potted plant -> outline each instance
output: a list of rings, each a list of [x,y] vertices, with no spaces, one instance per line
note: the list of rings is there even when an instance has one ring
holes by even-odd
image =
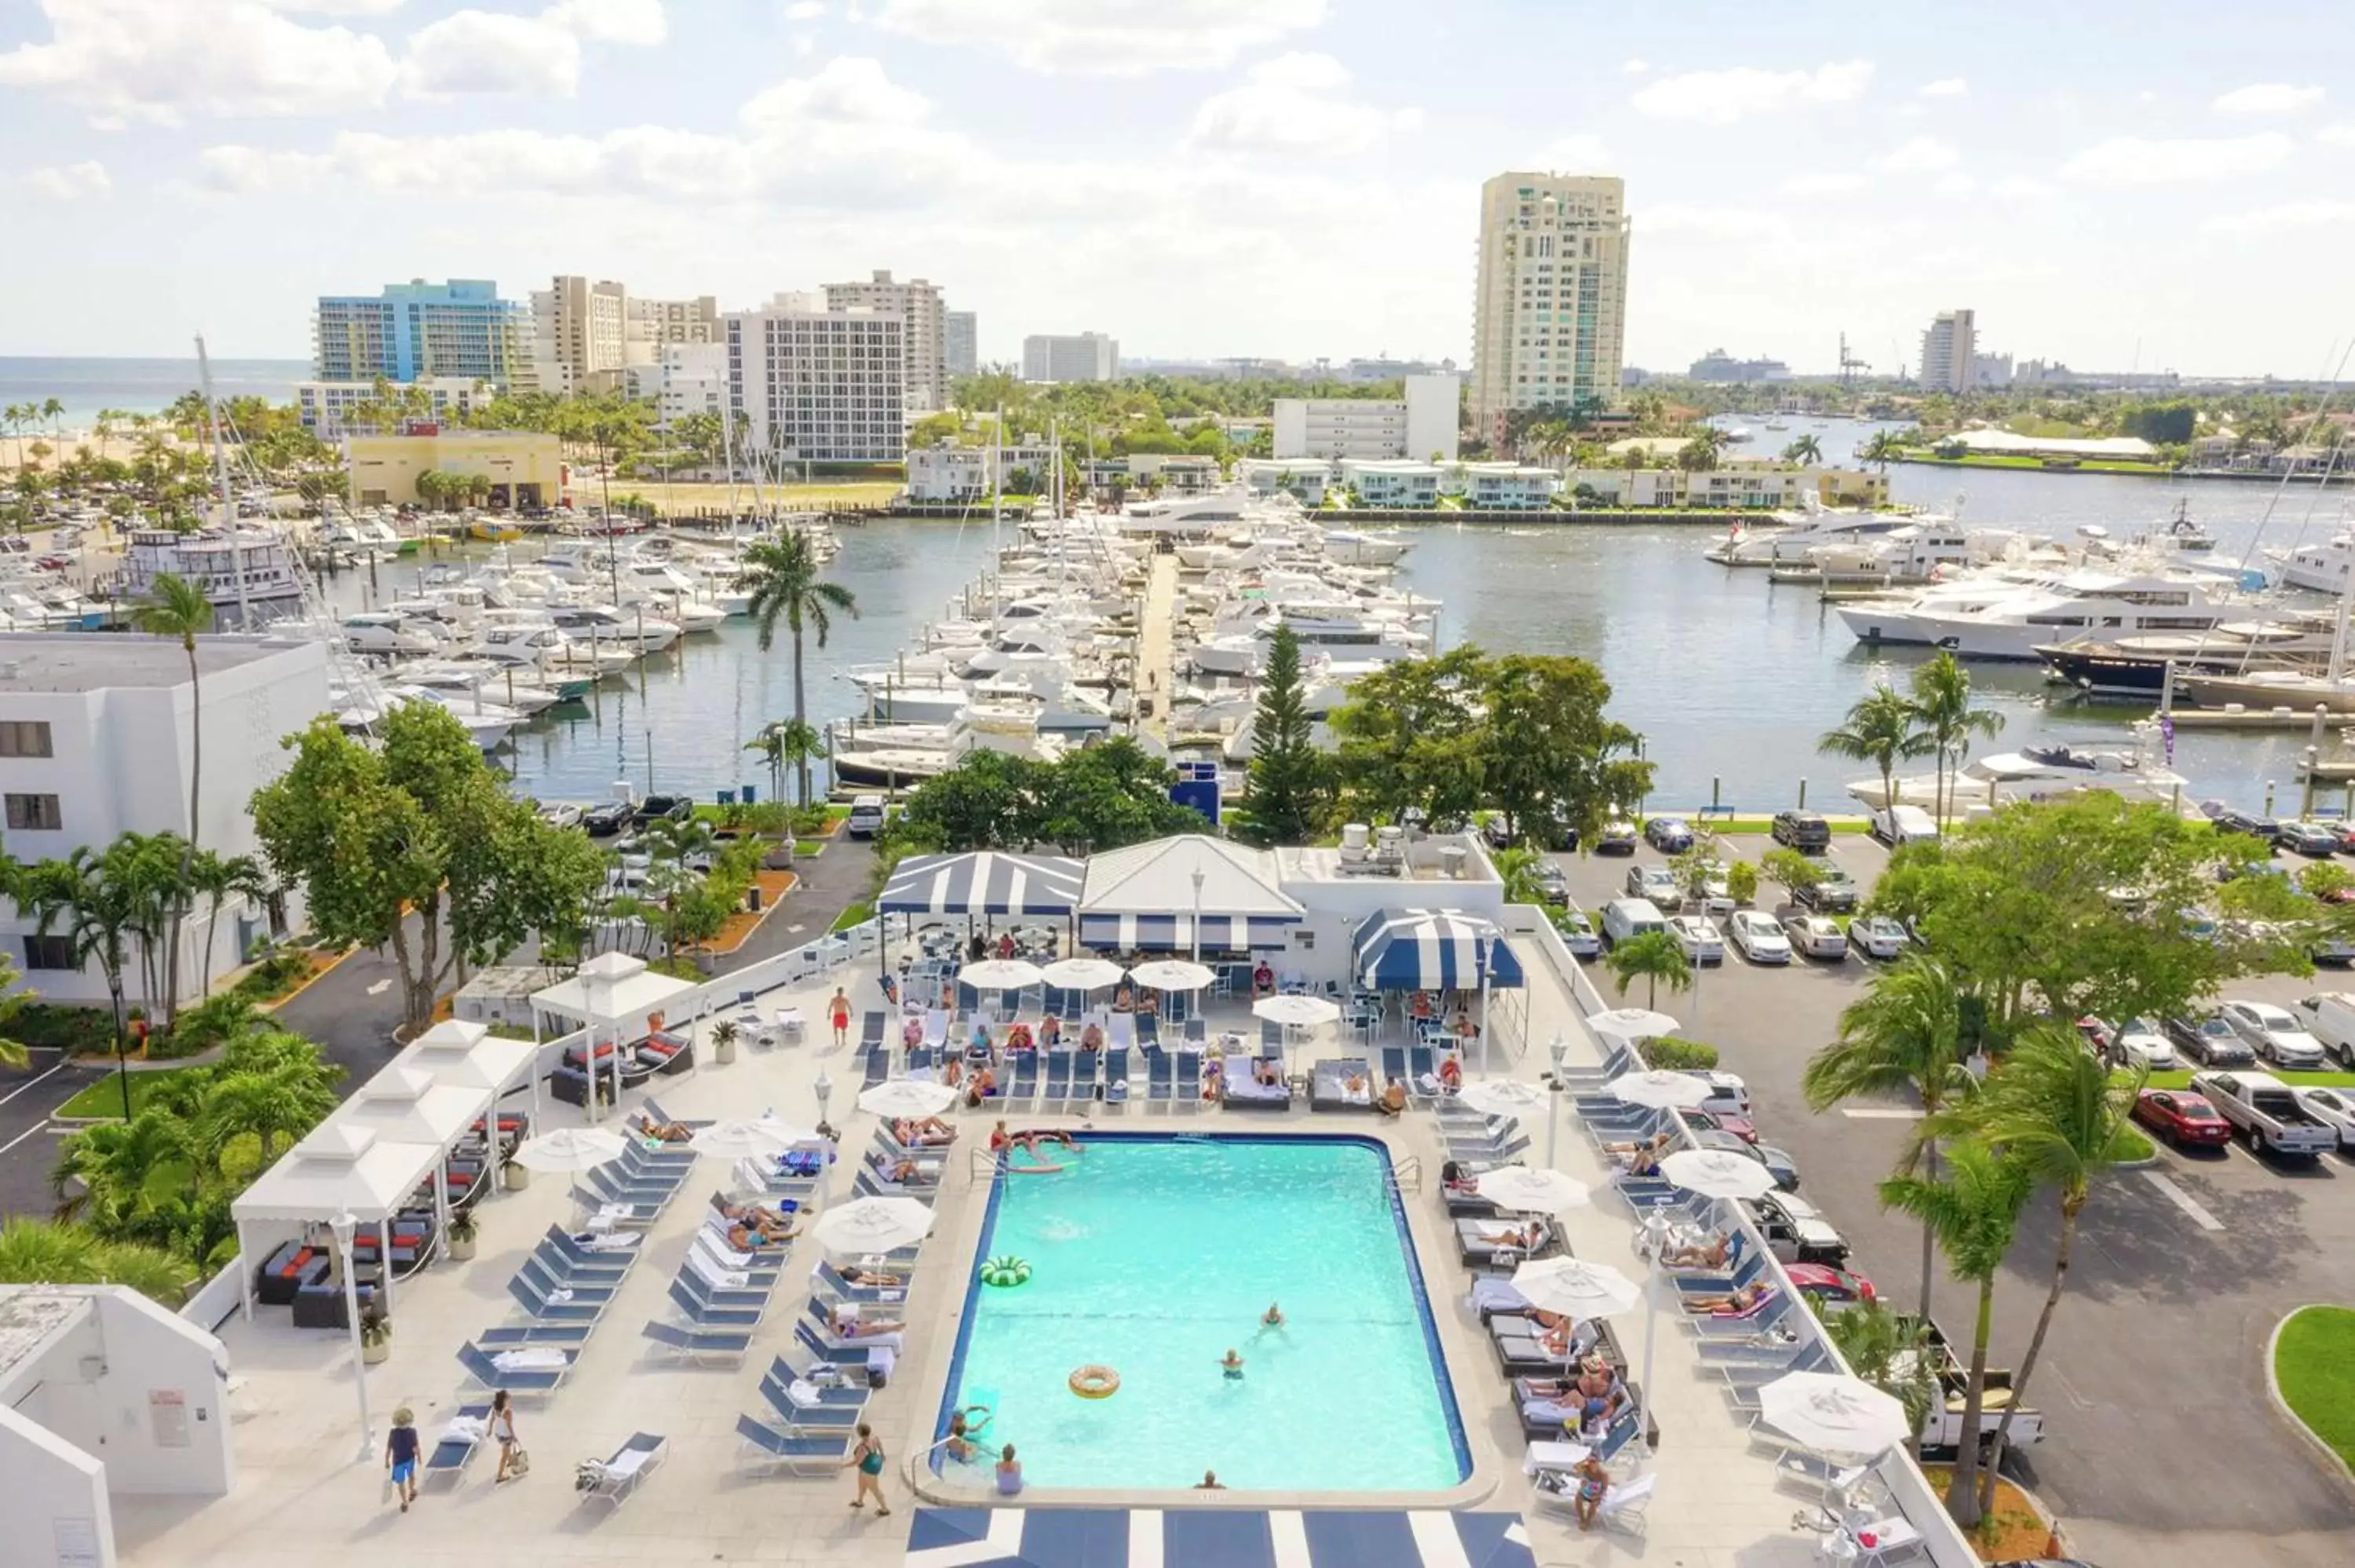
[[[390,1321],[372,1304],[363,1308],[360,1329],[361,1360],[365,1365],[380,1364],[389,1358],[392,1328]]]
[[[531,1171],[510,1159],[501,1164],[501,1181],[505,1189],[516,1191],[524,1190],[530,1185]]]
[[[714,1023],[710,1034],[715,1061],[720,1065],[731,1064],[736,1060],[737,1044],[741,1031],[739,1023],[733,1019],[722,1019]]]
[[[454,1261],[466,1261],[474,1258],[477,1249],[477,1225],[471,1210],[464,1210],[453,1215],[448,1230],[449,1255]]]

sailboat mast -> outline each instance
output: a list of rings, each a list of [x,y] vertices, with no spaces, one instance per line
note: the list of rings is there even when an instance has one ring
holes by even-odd
[[[236,585],[240,631],[251,631],[250,591],[244,556],[244,548],[239,535],[234,502],[231,493],[218,409],[209,372],[208,357],[204,338],[199,334],[195,342],[215,462],[216,478],[221,498],[224,532],[229,545],[231,570]]]

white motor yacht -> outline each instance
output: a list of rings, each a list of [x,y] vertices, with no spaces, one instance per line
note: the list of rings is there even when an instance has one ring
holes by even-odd
[[[2139,633],[2204,632],[2247,608],[2222,597],[2212,577],[2175,570],[2128,572],[2081,568],[2051,576],[2048,580],[1970,602],[1924,594],[1912,600],[1882,599],[1838,604],[1836,609],[1855,638],[1868,644],[1923,645],[1946,649],[1964,658],[2038,660],[2040,647],[2085,638],[2113,639]]]
[[[545,711],[562,700],[555,690],[518,673],[512,665],[503,670],[479,663],[435,660],[405,666],[399,672],[401,684],[441,694],[464,705],[475,701],[508,707],[527,719]]]
[[[2063,745],[2032,747],[1970,760],[1946,780],[1953,813],[1960,820],[2016,801],[2056,799],[2087,789],[2105,789],[2136,801],[2162,803],[2179,810],[2188,780],[2162,765],[2154,720],[2134,726],[2139,745],[2130,749],[2078,748]],[[1899,800],[1927,807],[1936,799],[1936,776],[1923,773],[1895,779]],[[1848,793],[1876,810],[1887,804],[1881,781],[1877,776],[1849,783]]]
[[[1798,513],[1776,512],[1765,519],[1735,523],[1721,544],[1706,553],[1705,558],[1722,566],[1750,567],[1800,567],[1810,563],[1810,552],[1817,546],[1852,542],[1860,536],[1881,536],[1905,526],[1952,522],[1947,518],[1889,511],[1814,511]]]
[[[2355,570],[2355,531],[2341,531],[2318,545],[2302,546],[2291,550],[2269,550],[2265,552],[2279,567],[2280,579],[2286,586],[2336,595],[2348,589],[2351,570]]]
[[[347,616],[337,626],[337,633],[353,652],[397,657],[420,657],[441,652],[446,648],[445,638],[437,622],[389,610],[357,612]]]
[[[598,676],[621,673],[633,666],[638,656],[634,651],[609,646],[592,649],[587,642],[575,642],[553,624],[544,621],[505,621],[485,625],[476,639],[463,651],[468,655],[549,672]]]
[[[660,652],[676,642],[683,631],[678,623],[647,612],[642,606],[624,609],[601,604],[550,604],[546,610],[548,619],[574,640],[598,646],[617,646],[645,653]]]

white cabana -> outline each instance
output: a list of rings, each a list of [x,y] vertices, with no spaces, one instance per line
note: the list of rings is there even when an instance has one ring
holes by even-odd
[[[413,1192],[442,1167],[445,1150],[441,1144],[396,1141],[366,1128],[342,1125],[339,1115],[312,1131],[232,1202],[232,1216],[239,1232],[240,1282],[245,1314],[251,1316],[253,1271],[261,1255],[247,1238],[248,1225],[264,1224],[325,1224],[342,1211],[383,1228],[383,1272],[388,1281],[391,1271],[390,1220]]]
[[[430,1073],[396,1063],[378,1074],[331,1116],[334,1125],[371,1132],[390,1142],[436,1144],[446,1152],[491,1107],[496,1097],[488,1087],[439,1084]],[[438,1227],[446,1229],[449,1218],[446,1158],[433,1167],[434,1205]]]
[[[533,1123],[537,1124],[538,1112],[538,1075],[530,1070],[538,1048],[533,1043],[492,1035],[486,1024],[453,1019],[432,1026],[395,1059],[394,1066],[429,1072],[437,1083],[492,1091],[485,1128],[494,1190],[501,1182],[496,1128],[488,1118],[496,1115],[499,1101],[519,1078],[529,1079]]]
[[[1183,835],[1095,854],[1088,860],[1079,906],[1079,940],[1083,947],[1190,949],[1201,938],[1205,946],[1228,948],[1283,946],[1288,927],[1305,916],[1305,906],[1283,890],[1275,854],[1207,835]]]
[[[613,1076],[613,1099],[618,1104],[623,1075],[621,1044],[649,1032],[653,1019],[698,987],[651,970],[645,960],[609,951],[582,963],[573,977],[531,994],[536,1047],[543,1033],[547,1017],[576,1022],[588,1030],[591,1047],[583,1055],[592,1075],[600,1068],[594,1047],[602,1044],[615,1047],[608,1053]],[[584,1110],[594,1120],[597,1097],[592,1082]]]

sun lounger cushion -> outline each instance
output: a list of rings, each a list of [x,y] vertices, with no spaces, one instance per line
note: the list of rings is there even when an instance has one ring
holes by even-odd
[[[493,1363],[502,1371],[508,1372],[559,1370],[569,1364],[569,1359],[563,1351],[558,1349],[527,1347],[503,1351],[492,1357]]]

